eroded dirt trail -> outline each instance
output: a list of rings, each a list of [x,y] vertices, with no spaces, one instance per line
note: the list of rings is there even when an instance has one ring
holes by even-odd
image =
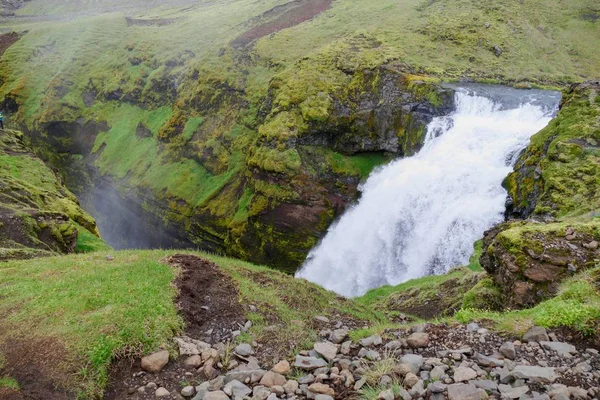
[[[233,331],[240,328],[246,322],[244,309],[239,302],[239,292],[231,278],[221,272],[216,264],[196,256],[180,254],[167,258],[167,263],[181,271],[175,282],[179,293],[175,302],[185,323],[185,335],[194,338],[198,338],[213,343],[224,341],[231,337]],[[104,400],[133,399],[155,399],[154,390],[137,391],[132,393],[132,388],[138,388],[153,382],[169,391],[173,394],[165,399],[177,398],[182,381],[195,379],[195,368],[183,364],[185,357],[171,362],[158,374],[147,374],[142,371],[140,359],[125,358],[117,361],[111,370],[109,387],[105,394]]]

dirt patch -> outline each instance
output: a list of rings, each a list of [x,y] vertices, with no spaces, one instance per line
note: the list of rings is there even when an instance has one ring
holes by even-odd
[[[333,0],[296,0],[274,8],[266,12],[257,19],[261,21],[265,19],[271,19],[268,21],[255,26],[241,35],[232,42],[233,48],[243,48],[263,37],[300,24],[313,18],[325,11],[331,6]]]
[[[75,398],[75,394],[60,388],[65,386],[67,377],[71,376],[72,372],[66,371],[64,360],[68,360],[68,355],[65,346],[59,341],[52,338],[45,338],[37,339],[21,337],[17,338],[11,337],[0,343],[0,353],[4,358],[4,368],[0,368],[0,376],[9,376],[18,382],[20,389],[17,395],[14,391],[0,390],[0,400],[37,400],[41,399],[50,400],[67,400]]]
[[[9,33],[0,35],[0,58],[6,50],[17,41],[19,40],[20,36],[16,32],[13,32]]]
[[[239,292],[231,278],[221,272],[216,264],[196,256],[180,254],[167,258],[166,262],[173,267],[179,268],[181,272],[175,283],[179,291],[176,303],[185,322],[185,335],[197,339],[213,344],[229,339],[232,331],[240,329],[246,321],[244,308],[239,302]],[[163,399],[180,399],[179,392],[183,382],[196,385],[203,381],[199,373],[192,367],[183,365],[184,356],[177,360],[172,360],[159,374],[149,374],[142,371],[139,358],[133,359],[121,359],[114,363],[110,372],[109,386],[104,396],[104,400],[117,400],[124,399],[149,400],[155,398],[153,389],[137,390],[141,387],[153,383],[168,390],[172,394]]]
[[[217,342],[223,339],[222,332],[229,331],[237,325],[245,323],[245,312],[239,301],[239,293],[237,288],[230,278],[222,273],[217,265],[199,257],[190,255],[174,255],[166,261],[171,265],[183,269],[176,282],[179,292],[177,299],[177,304],[186,324],[186,334],[191,337],[196,338],[206,337],[206,332],[212,330],[210,339]]]

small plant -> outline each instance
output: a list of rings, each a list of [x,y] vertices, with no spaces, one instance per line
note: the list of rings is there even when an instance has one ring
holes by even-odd
[[[386,375],[393,377],[394,373],[394,367],[399,364],[399,361],[391,351],[385,351],[382,358],[380,361],[370,362],[363,360],[362,363],[363,367],[367,370],[364,376],[368,385],[374,386],[378,385],[382,377]]]

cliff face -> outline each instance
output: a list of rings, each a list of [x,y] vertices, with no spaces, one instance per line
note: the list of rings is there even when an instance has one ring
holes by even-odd
[[[521,222],[509,222],[499,226],[486,233],[481,263],[503,289],[508,305],[514,307],[529,306],[556,294],[559,283],[567,277],[577,272],[597,265],[600,259],[599,245],[600,237],[600,111],[600,81],[590,81],[570,87],[565,93],[558,116],[544,129],[532,137],[531,143],[519,159],[513,172],[505,182],[511,198],[508,209],[509,216],[529,218]]]
[[[0,261],[15,258],[27,258],[58,253],[71,253],[77,250],[84,251],[86,245],[95,240],[101,242],[95,222],[80,206],[76,198],[62,183],[59,177],[29,150],[23,143],[23,136],[20,132],[9,130],[0,130]]]
[[[141,108],[146,100],[127,93],[120,93],[140,105],[118,105],[113,101],[96,97],[93,105],[80,111],[84,114],[96,108],[110,108],[109,122],[97,120],[96,112],[88,119],[81,117],[73,121],[47,121],[28,132],[40,152],[63,171],[69,184],[96,218],[109,243],[117,247],[199,247],[274,266],[293,273],[331,223],[358,195],[358,185],[373,168],[395,157],[414,154],[423,143],[426,124],[435,116],[448,113],[453,107],[453,90],[438,87],[436,80],[404,73],[397,66],[388,66],[345,74],[342,82],[314,88],[310,81],[274,80],[260,107],[252,111],[237,91],[225,90],[215,98],[207,99],[197,93],[187,101],[179,101],[173,111],[166,105],[151,111]],[[291,90],[302,96],[290,95]],[[212,115],[204,119],[200,114]]]

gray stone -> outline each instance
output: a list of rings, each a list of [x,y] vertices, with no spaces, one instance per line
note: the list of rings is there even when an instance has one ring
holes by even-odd
[[[331,362],[336,357],[338,346],[330,342],[322,342],[314,344],[314,350],[322,356],[328,361]]]
[[[513,342],[506,342],[499,348],[499,352],[505,357],[509,359],[514,360],[516,357],[516,351]]]
[[[326,324],[330,322],[330,321],[327,317],[323,316],[315,316],[314,318],[315,320]]]
[[[563,356],[577,353],[576,347],[567,343],[561,342],[541,341],[540,344],[544,349],[554,351],[561,356]]]
[[[443,367],[439,366],[435,366],[430,372],[430,379],[435,381],[436,380],[441,380],[446,374],[445,370]]]
[[[457,383],[448,386],[448,400],[478,400],[487,399],[488,396],[485,390],[476,388],[474,385],[470,384]]]
[[[185,386],[181,391],[181,395],[185,397],[190,397],[194,395],[195,394],[195,390],[193,386]]]
[[[332,396],[324,394],[317,394],[314,399],[317,400],[334,400],[334,398]]]
[[[504,366],[504,361],[491,357],[489,357],[479,353],[477,353],[476,357],[476,361],[479,365],[487,367],[500,367]]]
[[[535,326],[530,329],[527,332],[523,337],[523,340],[527,342],[534,342],[549,341],[549,338],[546,329],[542,327],[536,326]]]
[[[478,324],[476,323],[470,323],[466,325],[467,332],[475,332],[480,328]]]
[[[423,365],[424,363],[424,359],[422,356],[414,354],[406,354],[400,359],[400,363],[409,365],[411,369],[414,374],[417,374]]]
[[[515,399],[517,399],[524,395],[528,393],[530,389],[529,388],[528,386],[524,386],[512,387],[508,385],[500,385],[499,388],[504,398]]]
[[[315,380],[315,376],[311,374],[308,374],[308,375],[301,377],[298,379],[298,383],[301,384],[310,384],[314,382]]]
[[[253,392],[248,386],[241,382],[237,380],[233,380],[226,384],[223,390],[227,395],[237,397],[243,397],[248,395]]]
[[[170,392],[166,389],[162,387],[159,387],[155,392],[155,397],[159,398],[161,397],[165,397],[170,395]]]
[[[495,391],[499,390],[498,389],[498,384],[495,382],[491,380],[474,380],[470,382],[471,384],[475,385],[475,387],[486,390],[486,392]]]
[[[362,346],[368,347],[373,346],[377,346],[382,344],[382,338],[378,335],[374,335],[366,338],[364,338],[359,341]]]
[[[453,378],[455,382],[463,382],[471,380],[477,378],[477,372],[470,368],[466,367],[459,367],[455,369]]]
[[[385,344],[384,347],[387,350],[397,350],[402,348],[402,342],[397,340],[393,341],[391,341]]]
[[[447,385],[443,383],[440,381],[435,381],[428,386],[428,389],[430,389],[432,393],[442,393],[447,389]]]
[[[371,361],[377,361],[381,359],[381,357],[379,353],[377,351],[373,350],[369,350],[365,355],[365,358]]]
[[[343,342],[346,338],[348,335],[348,330],[346,329],[335,329],[331,334],[329,338],[329,340],[335,344],[339,344]]]
[[[557,378],[554,368],[546,367],[532,366],[518,365],[512,370],[512,374],[515,379],[525,379],[531,382],[540,383],[550,383],[554,382]]]
[[[238,355],[243,357],[247,357],[255,353],[249,343],[242,343],[235,347],[235,348],[234,352]]]
[[[394,400],[395,397],[393,392],[392,389],[388,389],[379,393],[378,398],[378,400]]]
[[[423,348],[428,346],[429,344],[429,336],[427,333],[421,332],[416,332],[412,334],[407,338],[407,343],[410,348]]]
[[[322,359],[313,357],[309,357],[297,355],[294,363],[294,367],[306,370],[311,370],[327,366],[328,365],[326,361]]]

